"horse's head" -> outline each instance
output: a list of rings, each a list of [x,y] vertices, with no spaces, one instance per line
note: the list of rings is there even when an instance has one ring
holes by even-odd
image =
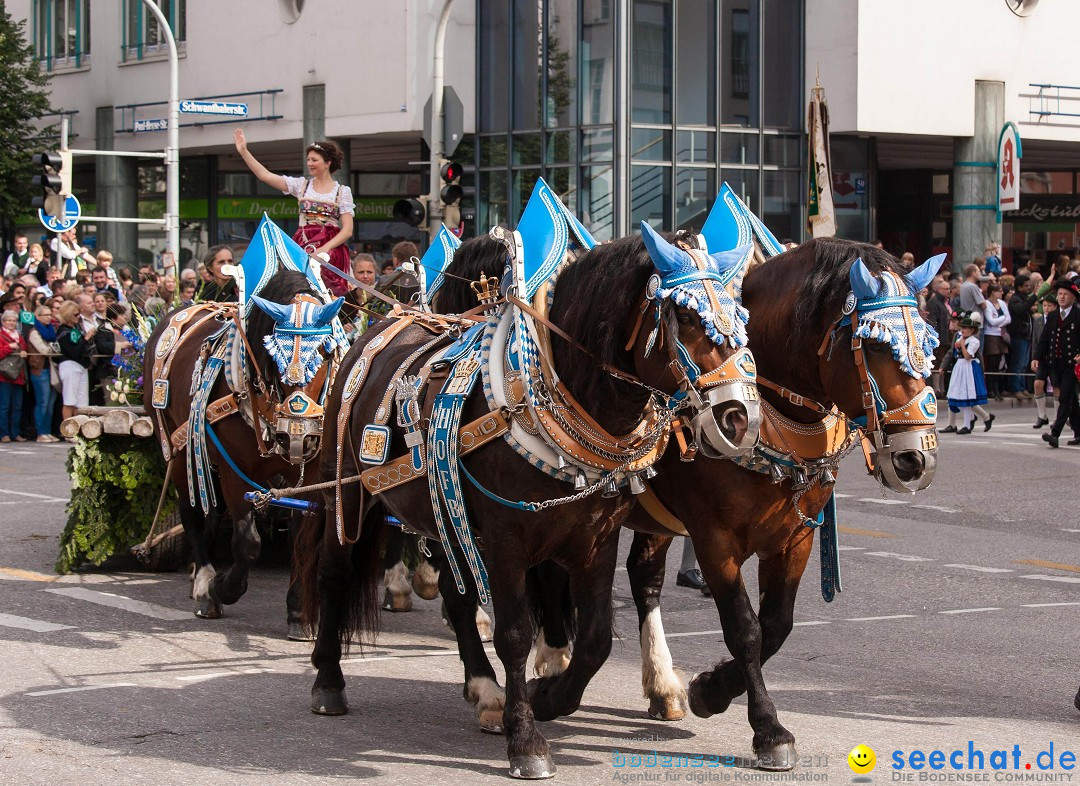
[[[649,277],[640,311],[634,317],[628,349],[632,349],[643,378],[655,378],[658,371],[675,382],[674,398],[688,401],[693,410],[690,422],[696,442],[706,455],[725,458],[751,451],[758,439],[759,411],[754,358],[746,345],[748,312],[741,306],[741,285],[753,251],[751,246],[712,255],[697,249],[689,242],[670,243],[642,221],[642,237],[656,270]]]
[[[269,326],[256,311],[249,322],[249,338],[270,399],[262,405],[273,410],[267,419],[272,419],[276,450],[294,464],[306,462],[318,452],[321,437],[324,400],[331,382],[327,360],[340,343],[334,331],[334,320],[344,301],[340,297],[327,305],[301,281],[302,274],[279,274],[299,277],[300,290],[292,294],[288,302],[274,302],[269,293],[270,287],[263,288],[267,298],[252,296],[262,315],[273,321]],[[257,347],[267,354],[260,359]]]
[[[937,404],[933,389],[926,381],[931,373],[935,348],[940,344],[935,330],[919,314],[916,295],[938,271],[946,255],[936,256],[909,273],[878,264],[875,274],[860,257],[851,265],[848,278],[850,286],[841,314],[819,349],[822,381],[832,400],[851,418],[863,425],[871,447],[867,462],[878,481],[893,491],[913,493],[929,486],[935,474],[937,450],[936,414]],[[842,332],[849,332],[851,352],[843,352],[836,345]]]

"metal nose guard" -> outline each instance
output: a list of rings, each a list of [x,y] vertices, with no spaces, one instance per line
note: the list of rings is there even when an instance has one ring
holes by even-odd
[[[936,428],[919,428],[890,435],[880,431],[874,433],[870,443],[873,474],[878,481],[891,490],[901,493],[914,493],[930,486],[936,473],[937,455],[937,437]],[[906,481],[900,478],[893,462],[894,456],[903,452],[913,452],[919,454],[923,461],[923,469],[917,477]]]
[[[756,369],[751,352],[744,348],[715,369],[697,378],[687,392],[695,412],[691,420],[691,427],[696,441],[706,456],[712,458],[723,458],[740,456],[752,451],[759,439],[760,416],[759,396],[756,385]],[[726,413],[734,408],[740,409],[746,418],[746,430],[741,440],[734,442],[726,436],[716,418],[717,408]]]

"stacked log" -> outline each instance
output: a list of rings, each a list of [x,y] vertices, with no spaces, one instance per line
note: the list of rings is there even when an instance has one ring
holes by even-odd
[[[75,416],[66,419],[61,423],[60,432],[65,438],[72,439],[78,436],[88,439],[96,439],[103,434],[143,437],[150,437],[153,433],[153,424],[151,418],[144,414],[141,407],[125,406],[93,407],[80,408]]]

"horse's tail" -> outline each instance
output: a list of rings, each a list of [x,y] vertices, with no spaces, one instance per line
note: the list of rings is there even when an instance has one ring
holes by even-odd
[[[543,632],[546,643],[555,648],[566,646],[576,638],[576,618],[570,591],[569,576],[563,569],[553,562],[544,562],[528,570],[526,577],[526,596],[536,629]]]
[[[376,503],[368,512],[361,527],[358,540],[348,548],[348,565],[322,565],[324,555],[330,549],[338,549],[337,543],[325,544],[323,538],[333,538],[336,542],[336,533],[327,533],[321,517],[306,517],[296,540],[296,552],[294,556],[294,576],[301,589],[301,623],[309,630],[315,630],[319,624],[320,610],[320,572],[345,571],[348,575],[339,586],[344,587],[344,596],[331,601],[343,605],[338,636],[343,651],[347,652],[354,634],[361,634],[356,638],[363,643],[365,633],[373,638],[378,629],[379,613],[378,585],[383,573],[381,566],[383,543],[387,527],[383,523],[384,513],[381,506]]]

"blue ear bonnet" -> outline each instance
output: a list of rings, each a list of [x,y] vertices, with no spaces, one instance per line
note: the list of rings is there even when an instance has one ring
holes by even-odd
[[[426,301],[430,303],[431,299],[442,285],[445,279],[444,272],[452,260],[455,252],[461,245],[462,241],[443,225],[436,237],[420,260],[420,267],[418,274]]]
[[[942,254],[928,260],[911,272],[902,277],[887,272],[875,277],[859,258],[855,261],[848,276],[852,288],[844,307],[845,318],[838,325],[853,324],[853,337],[889,344],[894,358],[907,374],[915,378],[928,378],[932,371],[934,351],[941,343],[934,328],[919,315],[916,295],[936,274],[946,256]]]
[[[650,279],[647,296],[658,301],[667,299],[698,314],[707,336],[717,347],[728,343],[734,348],[743,347],[747,342],[746,327],[749,315],[738,301],[741,291],[741,279],[752,252],[750,244],[734,250],[711,255],[698,251],[690,252],[669,243],[656,233],[647,222],[642,221],[641,228],[644,242],[658,272]],[[651,336],[648,348],[650,350],[655,336]]]
[[[327,305],[303,299],[290,304],[282,304],[271,302],[257,296],[252,296],[251,300],[276,322],[273,334],[264,337],[263,343],[276,365],[284,381],[290,384],[306,384],[313,379],[323,361],[319,354],[320,348],[331,354],[338,346],[347,349],[347,341],[342,345],[335,334],[334,320],[345,301],[340,297]],[[290,379],[286,376],[293,361],[294,346],[297,339],[300,343],[300,364],[302,379]]]

